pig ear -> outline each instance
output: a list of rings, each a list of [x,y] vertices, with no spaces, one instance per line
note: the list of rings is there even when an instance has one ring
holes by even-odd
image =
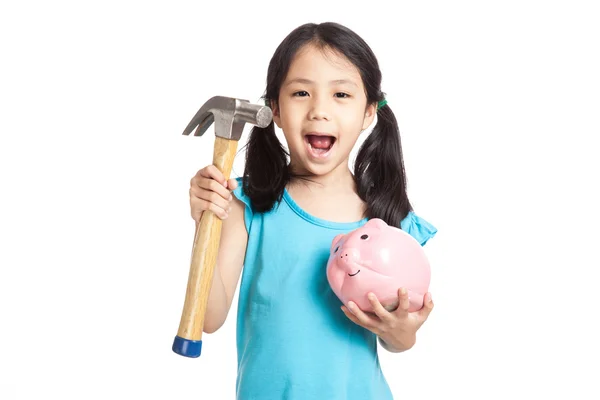
[[[332,242],[331,246],[330,251],[334,251],[334,250],[338,243],[345,235],[346,234],[339,234],[337,235],[336,235],[332,241]]]
[[[365,225],[371,227],[381,229],[388,227],[388,224],[384,221],[382,219],[376,218],[372,218],[374,219],[370,219]]]

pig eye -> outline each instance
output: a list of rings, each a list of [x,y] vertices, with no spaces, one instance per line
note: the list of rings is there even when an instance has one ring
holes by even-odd
[[[339,251],[339,246],[337,247],[336,248],[334,252],[335,253],[337,253],[338,249]]]
[[[365,234],[360,237],[362,240],[367,240],[368,239],[368,235]]]

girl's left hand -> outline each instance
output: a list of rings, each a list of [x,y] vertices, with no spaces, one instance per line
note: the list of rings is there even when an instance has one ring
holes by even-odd
[[[413,312],[408,312],[409,304],[408,295],[404,287],[398,290],[399,296],[399,305],[397,309],[390,312],[385,309],[373,293],[369,293],[368,297],[373,307],[374,313],[365,313],[352,301],[348,302],[349,309],[345,306],[341,307],[346,316],[355,323],[369,330],[381,338],[392,351],[403,351],[411,348],[414,344],[416,340],[416,332],[421,327],[428,317],[433,308],[433,304],[431,294],[427,293],[424,298],[424,305],[419,311]]]

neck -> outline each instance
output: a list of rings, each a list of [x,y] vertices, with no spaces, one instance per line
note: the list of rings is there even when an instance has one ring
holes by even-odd
[[[351,188],[354,192],[354,178],[348,166],[347,162],[340,164],[337,168],[324,175],[316,175],[308,173],[299,173],[300,177],[292,179],[290,183],[292,186],[300,183],[309,187],[314,190],[329,191],[345,191]]]

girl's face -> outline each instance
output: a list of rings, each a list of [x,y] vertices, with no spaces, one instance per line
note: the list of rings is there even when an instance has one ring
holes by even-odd
[[[292,168],[297,173],[307,173],[313,175],[325,175],[339,168],[348,169],[348,157],[362,130],[367,129],[374,119],[376,111],[375,105],[367,105],[365,90],[359,71],[348,59],[328,49],[321,49],[308,45],[298,50],[280,90],[278,107],[273,104],[274,121],[283,132],[289,149]]]

